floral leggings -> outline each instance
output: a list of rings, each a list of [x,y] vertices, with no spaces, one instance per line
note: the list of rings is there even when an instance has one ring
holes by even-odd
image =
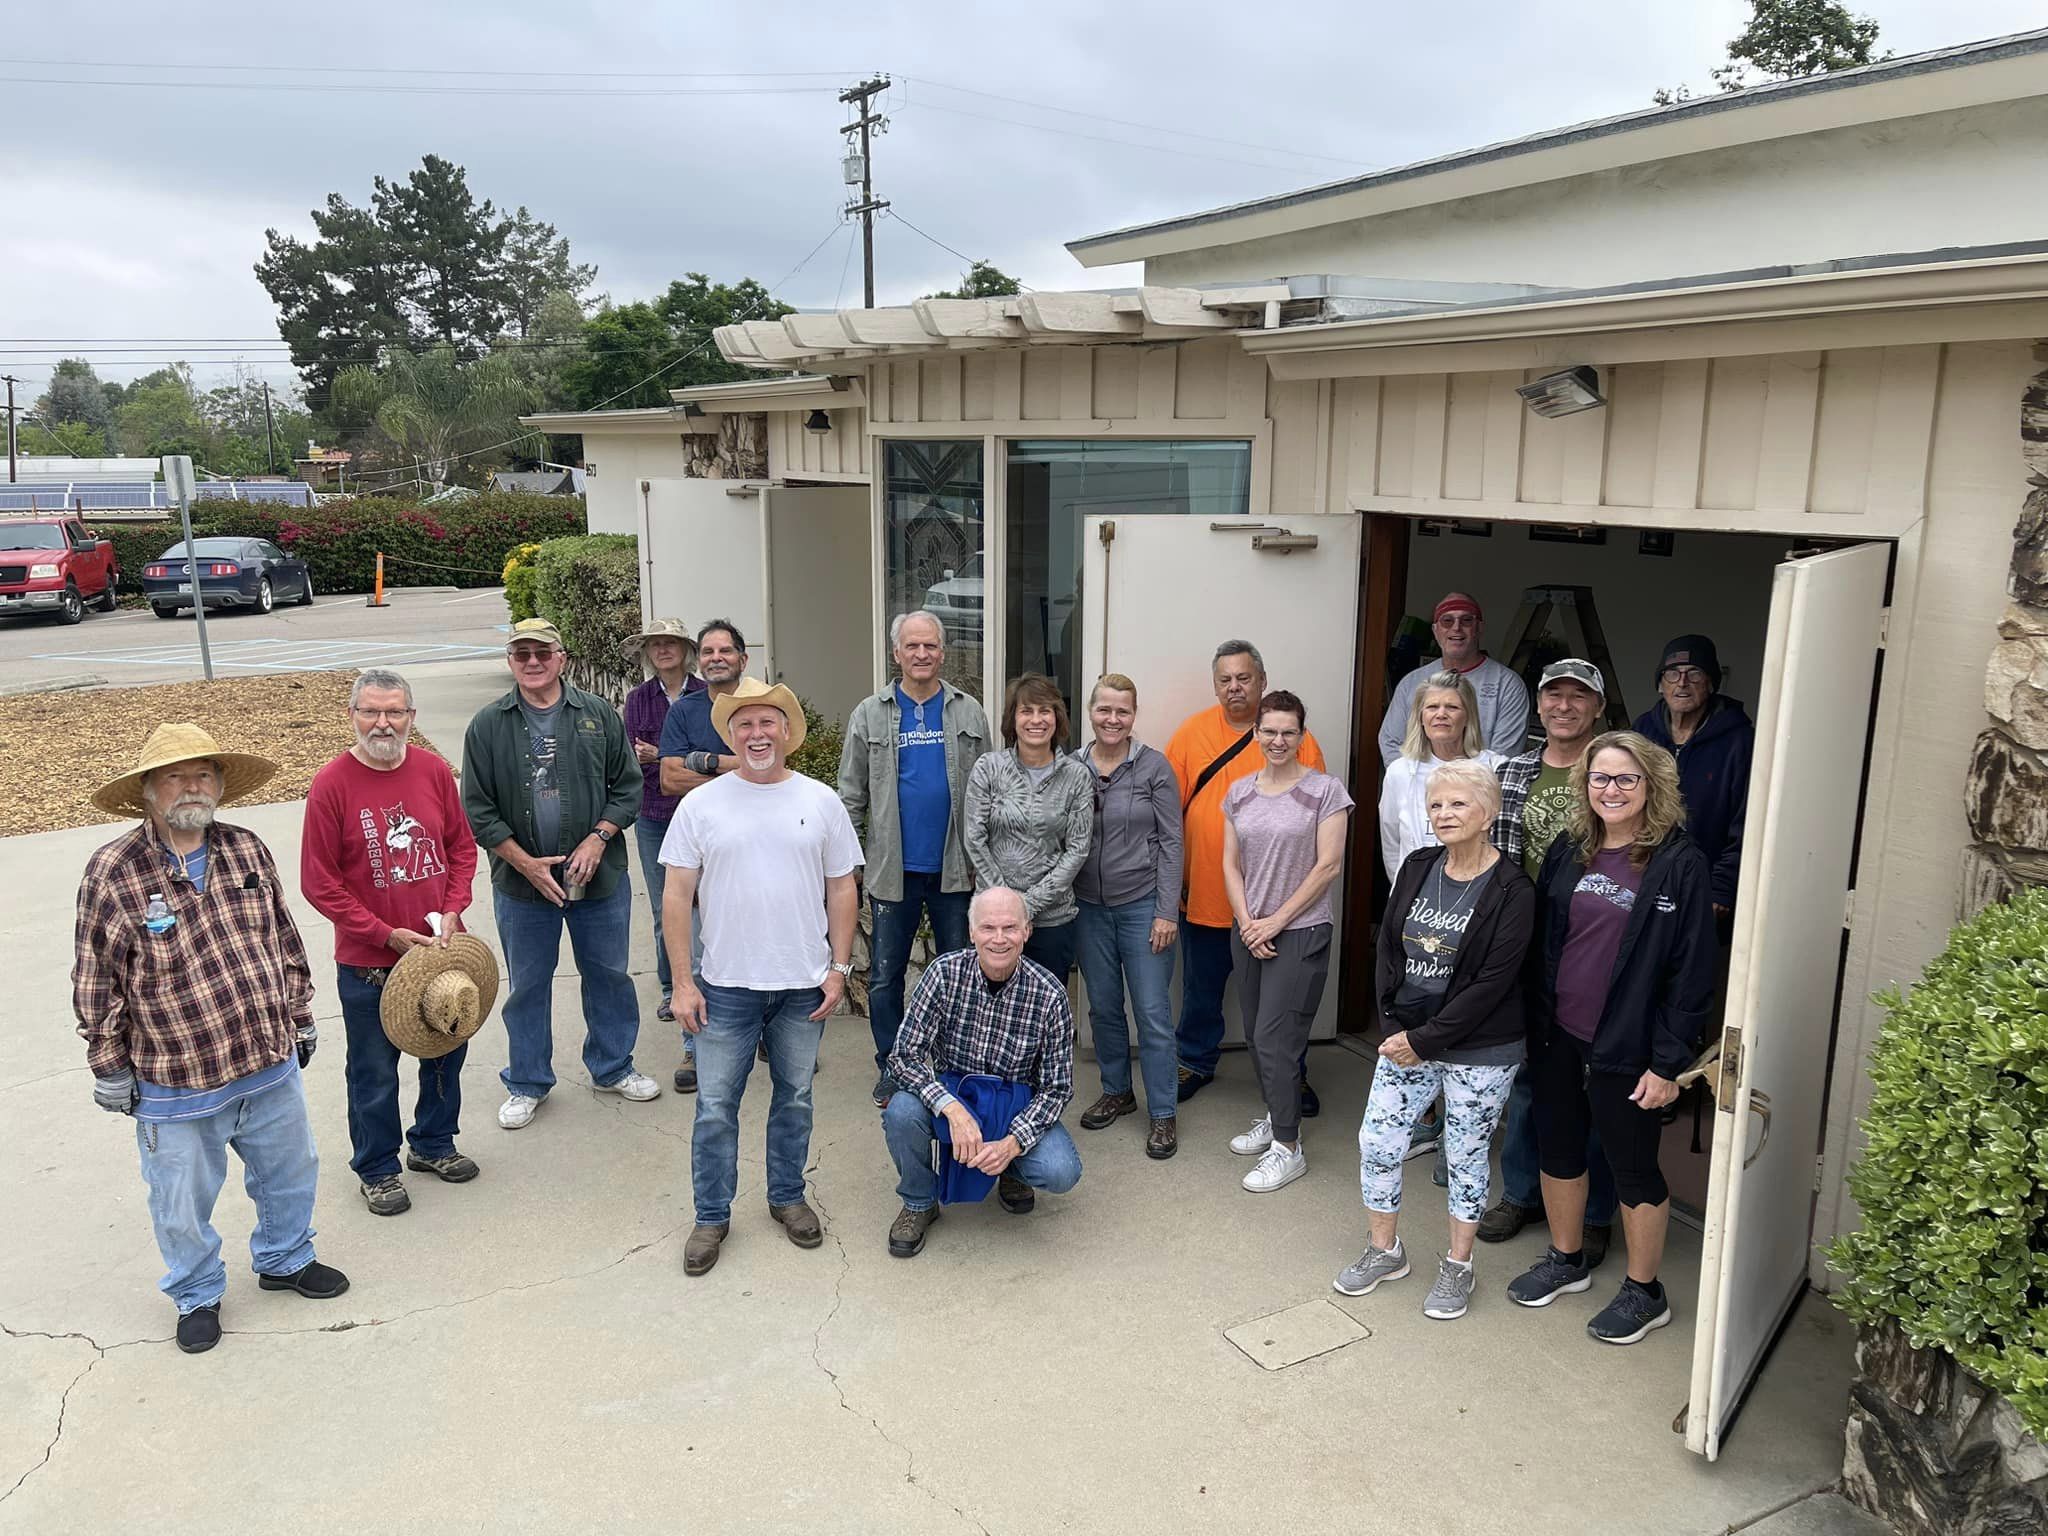
[[[1363,1202],[1369,1210],[1393,1214],[1400,1209],[1403,1165],[1416,1121],[1440,1091],[1446,1103],[1443,1143],[1449,1178],[1449,1213],[1453,1220],[1477,1224],[1484,1212],[1489,1180],[1489,1149],[1518,1068],[1514,1066],[1475,1066],[1426,1061],[1408,1068],[1381,1057],[1377,1062],[1359,1137]]]

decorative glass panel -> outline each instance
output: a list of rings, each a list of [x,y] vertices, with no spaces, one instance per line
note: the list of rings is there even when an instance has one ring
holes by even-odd
[[[979,439],[959,441],[892,440],[884,444],[885,619],[920,607],[936,614],[946,627],[943,678],[976,698],[981,699],[985,635],[984,610],[984,445]]]

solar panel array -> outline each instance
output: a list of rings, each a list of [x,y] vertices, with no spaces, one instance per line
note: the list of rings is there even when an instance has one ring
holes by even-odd
[[[125,483],[12,485],[0,484],[0,512],[34,512],[168,510],[174,506],[163,483],[138,481]],[[316,503],[312,486],[299,482],[257,482],[209,481],[196,486],[196,500],[235,500],[279,506],[311,507]]]

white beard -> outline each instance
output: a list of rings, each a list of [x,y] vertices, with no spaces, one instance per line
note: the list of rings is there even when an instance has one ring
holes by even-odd
[[[358,737],[358,743],[365,755],[380,762],[393,762],[400,758],[405,749],[406,741],[395,736],[378,737],[365,734]]]

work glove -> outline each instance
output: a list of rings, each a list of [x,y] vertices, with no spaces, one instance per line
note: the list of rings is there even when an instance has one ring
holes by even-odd
[[[317,1027],[313,1022],[309,1021],[296,1029],[296,1045],[298,1061],[302,1069],[306,1067],[314,1056],[317,1045]]]
[[[132,1112],[139,1098],[136,1079],[132,1069],[124,1068],[118,1074],[107,1076],[95,1076],[93,1084],[93,1101],[102,1109],[112,1113],[127,1114]]]

